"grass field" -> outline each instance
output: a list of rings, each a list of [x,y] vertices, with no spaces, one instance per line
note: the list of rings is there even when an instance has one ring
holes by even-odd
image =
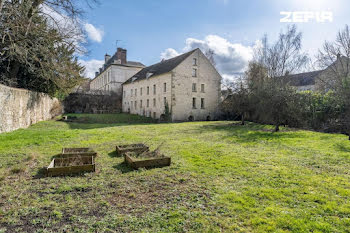
[[[350,232],[350,143],[344,135],[322,133],[284,128],[278,133],[270,133],[272,127],[250,123],[243,127],[234,122],[196,122],[169,124],[155,124],[150,120],[135,116],[121,114],[117,115],[78,115],[78,122],[47,121],[36,124],[28,128],[0,135],[0,231],[36,232],[65,231],[88,232],[222,232]],[[50,163],[52,156],[59,153],[62,147],[93,147],[99,154],[96,173],[88,173],[79,176],[47,178],[43,176],[43,168]],[[144,142],[154,149],[164,141],[161,151],[172,158],[172,167],[133,171],[124,164],[122,158],[115,155],[115,144]]]

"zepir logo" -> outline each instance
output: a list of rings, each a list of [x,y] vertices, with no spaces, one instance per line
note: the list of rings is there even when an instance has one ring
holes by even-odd
[[[291,12],[283,11],[279,14],[283,16],[280,20],[280,22],[287,23],[301,23],[316,22],[323,23],[328,22],[332,22],[333,20],[333,12],[329,11],[314,12],[312,11],[297,11]]]

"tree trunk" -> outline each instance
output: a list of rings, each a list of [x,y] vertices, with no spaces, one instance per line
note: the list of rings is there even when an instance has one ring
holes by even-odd
[[[20,65],[21,64],[17,61],[13,61],[10,69],[10,79],[14,82],[15,80],[17,84],[17,76],[19,71]]]
[[[278,132],[279,130],[279,125],[281,124],[277,124],[276,123],[274,132]]]
[[[244,112],[241,116],[241,125],[245,125],[245,115]]]
[[[1,14],[2,10],[4,3],[5,0],[0,0],[0,16],[2,13]]]

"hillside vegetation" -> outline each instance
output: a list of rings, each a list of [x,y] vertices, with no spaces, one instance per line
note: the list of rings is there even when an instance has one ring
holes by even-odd
[[[92,231],[147,232],[221,232],[262,232],[266,231],[283,232],[347,232],[350,228],[350,144],[346,136],[283,128],[277,133],[271,133],[272,126],[249,123],[244,126],[228,121],[155,124],[149,120],[130,115],[120,114],[116,115],[77,115],[77,122],[48,121],[39,123],[28,128],[0,135],[0,231],[21,232],[75,231],[80,232]],[[43,167],[48,166],[53,156],[60,153],[62,147],[92,147],[98,152],[96,173],[88,173],[79,176],[47,178],[43,174]],[[164,142],[160,152],[172,157],[172,166],[146,170],[131,170],[123,162],[123,158],[116,156],[115,144],[144,142],[154,149]]]

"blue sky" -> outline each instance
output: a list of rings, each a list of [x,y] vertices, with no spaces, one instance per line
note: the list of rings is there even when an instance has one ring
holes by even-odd
[[[88,54],[80,57],[81,63],[87,67],[87,75],[92,76],[94,71],[102,64],[105,53],[113,54],[116,49],[116,40],[120,40],[117,45],[128,49],[128,60],[139,61],[147,65],[158,62],[163,58],[168,58],[196,47],[204,49],[211,48],[216,52],[217,68],[222,75],[229,77],[238,72],[242,72],[251,56],[252,48],[257,45],[257,41],[266,33],[272,41],[276,39],[280,31],[289,24],[280,22],[281,16],[280,11],[310,11],[314,12],[329,11],[333,12],[333,22],[320,23],[313,20],[307,23],[297,23],[298,28],[303,34],[303,48],[313,58],[325,40],[333,40],[338,30],[350,22],[350,1],[344,0],[228,0],[132,0],[125,1],[117,0],[101,0],[99,5],[92,9],[88,9],[84,19],[88,23],[85,27],[88,33]]]

